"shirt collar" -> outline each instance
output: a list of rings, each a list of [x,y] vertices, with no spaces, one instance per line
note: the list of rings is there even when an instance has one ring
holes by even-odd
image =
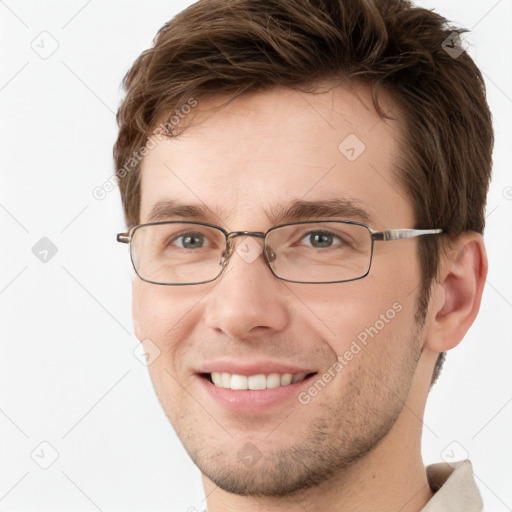
[[[483,509],[483,503],[478,489],[474,480],[471,462],[468,460],[448,464],[446,463],[439,463],[427,467],[427,478],[434,495],[427,505],[423,508],[421,512],[481,512]]]

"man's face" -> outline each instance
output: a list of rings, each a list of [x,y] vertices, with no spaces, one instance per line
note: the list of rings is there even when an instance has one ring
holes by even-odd
[[[335,284],[299,284],[279,280],[272,274],[261,254],[255,258],[245,256],[257,246],[237,237],[236,248],[223,275],[212,283],[183,286],[161,286],[134,279],[133,309],[136,333],[140,340],[149,339],[160,349],[160,355],[148,368],[162,406],[191,457],[205,475],[226,491],[244,494],[282,495],[318,483],[365,455],[393,428],[408,396],[422,343],[415,317],[420,278],[416,239],[375,244],[371,271],[365,279]],[[141,223],[150,222],[155,205],[171,201],[175,204],[207,207],[206,217],[197,220],[213,223],[229,231],[265,231],[276,223],[272,216],[298,201],[315,203],[310,212],[292,220],[363,220],[342,212],[314,212],[320,202],[343,200],[365,211],[374,230],[415,227],[412,209],[393,172],[397,151],[398,126],[380,119],[372,107],[369,92],[360,88],[357,95],[344,87],[317,96],[280,88],[263,94],[240,97],[220,109],[217,102],[198,102],[193,123],[177,139],[158,141],[142,163]],[[263,390],[234,390],[214,385],[209,377],[212,371],[245,376],[277,374],[266,381],[286,384]],[[299,381],[286,385],[289,372]],[[182,216],[165,216],[167,220],[184,220]]]

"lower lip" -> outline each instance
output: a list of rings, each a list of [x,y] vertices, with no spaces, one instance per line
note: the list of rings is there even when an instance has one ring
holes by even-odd
[[[206,378],[198,376],[200,383],[207,394],[218,403],[222,406],[228,409],[241,412],[256,412],[263,411],[277,405],[281,405],[285,401],[293,399],[298,401],[297,395],[299,394],[301,388],[309,384],[309,381],[314,375],[301,381],[284,386],[262,390],[234,390],[226,388],[217,387]]]

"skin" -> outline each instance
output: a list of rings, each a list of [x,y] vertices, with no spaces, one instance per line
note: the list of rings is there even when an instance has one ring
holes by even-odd
[[[136,336],[141,340],[149,338],[159,347],[160,355],[148,368],[160,402],[184,446],[201,471],[209,512],[243,510],[361,510],[404,511],[419,511],[431,497],[420,452],[422,418],[437,353],[457,345],[477,314],[487,267],[482,237],[470,232],[453,242],[442,261],[438,281],[433,286],[429,310],[422,328],[415,320],[421,275],[415,239],[375,244],[371,273],[361,280],[337,284],[306,285],[276,280],[261,256],[249,264],[235,251],[224,274],[216,282],[191,286],[157,286],[135,278],[133,286],[133,313]],[[400,129],[398,123],[380,120],[372,105],[368,89],[340,87],[316,95],[281,89],[240,97],[226,104],[226,97],[200,101],[186,130],[176,139],[155,140],[156,146],[144,159],[142,169],[141,223],[147,222],[153,205],[164,200],[207,206],[210,222],[231,230],[265,231],[274,225],[266,214],[293,200],[322,201],[341,197],[355,202],[369,214],[373,230],[415,227],[412,207],[393,171]],[[305,406],[294,397],[280,405],[257,412],[228,410],[209,397],[197,372],[200,365],[219,358],[246,362],[272,360],[312,369],[322,376],[361,333],[397,302],[403,309]],[[337,148],[349,134],[355,134],[367,147],[352,163]],[[249,442],[257,453],[256,462],[247,466],[238,454]],[[297,392],[312,386],[306,383]]]

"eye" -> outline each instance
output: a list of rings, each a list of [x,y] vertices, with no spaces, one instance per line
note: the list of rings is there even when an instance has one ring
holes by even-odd
[[[325,231],[315,230],[308,233],[301,239],[301,243],[304,245],[316,248],[322,248],[331,247],[335,245],[341,245],[345,242],[338,236],[331,232]]]
[[[181,248],[188,249],[195,249],[204,247],[205,245],[206,238],[203,234],[195,232],[190,232],[179,235],[173,238],[170,245],[176,245]]]

